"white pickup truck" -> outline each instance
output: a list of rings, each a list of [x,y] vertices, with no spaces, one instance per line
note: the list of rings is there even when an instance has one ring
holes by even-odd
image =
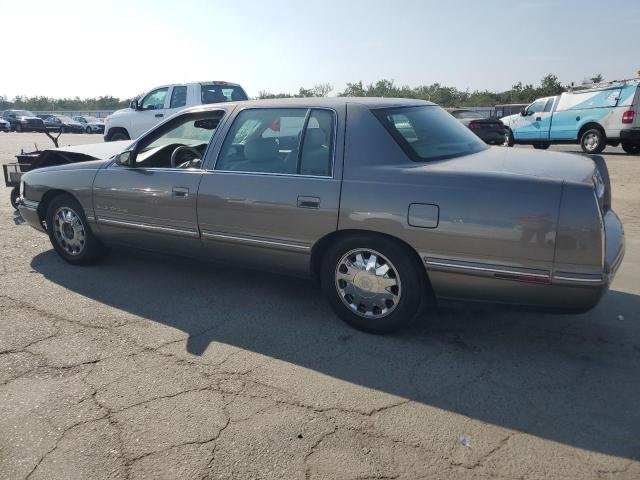
[[[139,100],[131,102],[130,107],[114,112],[105,119],[104,141],[114,141],[135,139],[165,119],[185,108],[197,105],[223,102],[247,100],[247,95],[242,87],[238,84],[221,81],[211,81],[182,84],[166,85],[155,88],[148,92]]]

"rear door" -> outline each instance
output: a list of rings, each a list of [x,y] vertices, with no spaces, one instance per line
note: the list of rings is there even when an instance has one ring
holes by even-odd
[[[209,254],[222,260],[305,274],[309,273],[309,260],[312,246],[320,238],[337,229],[342,166],[345,108],[338,110],[323,108],[247,108],[238,112],[221,143],[207,160],[206,169],[198,192],[198,219],[204,246]]]

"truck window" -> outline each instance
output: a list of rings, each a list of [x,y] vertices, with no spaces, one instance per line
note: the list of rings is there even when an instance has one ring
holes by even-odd
[[[537,100],[533,103],[527,107],[527,114],[538,113],[544,110],[546,100],[542,99],[543,100]]]
[[[186,105],[187,91],[187,86],[174,86],[171,96],[170,103],[170,108],[177,108],[182,107]]]
[[[211,84],[212,85],[201,85],[201,102],[204,104],[247,100],[247,96],[240,86]]]
[[[555,99],[551,98],[546,102],[546,104],[544,108],[544,112],[549,112],[551,111],[553,106],[554,100]]]
[[[141,103],[141,110],[151,110],[164,109],[165,99],[167,95],[168,91],[168,87],[165,87],[154,90],[145,96]]]

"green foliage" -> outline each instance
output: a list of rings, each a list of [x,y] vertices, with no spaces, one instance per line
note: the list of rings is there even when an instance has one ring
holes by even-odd
[[[282,93],[274,94],[264,90],[259,92],[257,99],[293,98],[316,97],[326,97],[334,88],[328,83],[315,84],[310,90],[301,86],[297,94]]]
[[[593,83],[599,83],[603,81],[604,79],[603,75],[600,73],[597,74],[590,78],[590,81]]]
[[[102,96],[95,98],[90,98],[80,99],[80,97],[55,99],[50,97],[40,96],[29,97],[23,96],[17,96],[12,100],[8,100],[5,96],[0,96],[0,110],[13,109],[22,109],[40,111],[52,111],[50,110],[65,111],[100,110],[114,110],[127,107],[131,99],[126,99],[122,100],[112,96]]]

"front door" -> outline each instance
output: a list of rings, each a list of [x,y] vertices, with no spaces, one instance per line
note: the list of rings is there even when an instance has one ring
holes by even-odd
[[[150,92],[140,101],[138,109],[133,116],[129,133],[132,139],[136,139],[159,123],[165,119],[165,110],[167,106],[169,87],[161,87]]]
[[[197,190],[203,174],[200,161],[224,111],[218,111],[183,114],[140,139],[130,153],[120,154],[130,156],[128,161],[115,161],[106,168],[99,171],[94,182],[93,199],[96,222],[101,235],[106,241],[178,253],[193,254],[201,249],[196,210]]]
[[[524,114],[516,118],[514,126],[512,128],[514,139],[519,140],[537,140],[541,138],[541,118],[539,114],[544,110],[547,100],[548,99],[538,99],[524,110]]]
[[[312,246],[318,239],[337,229],[342,164],[343,128],[337,129],[337,125],[344,125],[344,113],[328,109],[288,108],[252,108],[242,110],[237,114],[224,139],[207,160],[207,170],[203,176],[198,195],[198,216],[203,244],[210,255],[225,261],[272,268],[276,272],[288,271],[305,274],[309,273],[309,260]]]

